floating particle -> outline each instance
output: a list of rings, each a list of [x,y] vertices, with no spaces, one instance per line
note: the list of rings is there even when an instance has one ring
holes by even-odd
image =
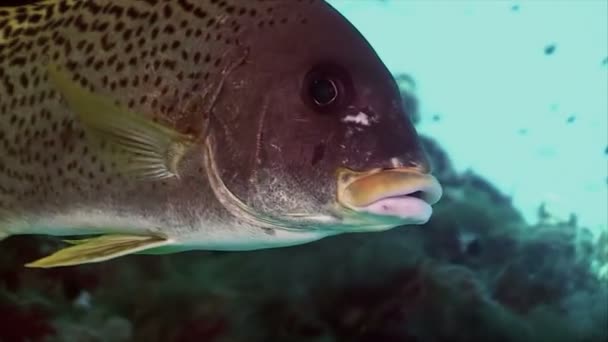
[[[573,123],[576,119],[577,118],[573,115],[570,115],[567,119],[567,123]]]
[[[548,44],[544,49],[545,56],[546,55],[551,55],[555,52],[556,48],[556,45],[554,44]]]
[[[608,66],[608,57],[605,57],[602,62],[601,61],[602,66]]]
[[[518,134],[521,135],[527,135],[528,131],[527,129],[523,128],[522,128],[518,130]]]
[[[607,145],[604,151],[604,154],[608,156],[608,145]]]
[[[435,114],[434,116],[433,114],[432,120],[435,122],[437,122],[441,120],[441,116],[439,114]]]
[[[520,10],[520,6],[518,4],[514,4],[516,5],[511,6],[511,11],[516,12],[518,12]]]

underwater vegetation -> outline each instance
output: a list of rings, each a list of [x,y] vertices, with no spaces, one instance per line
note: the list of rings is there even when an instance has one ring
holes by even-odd
[[[380,233],[367,233],[330,237],[314,243],[295,247],[248,252],[192,252],[160,256],[129,256],[104,263],[44,270],[23,268],[23,264],[64,245],[54,238],[11,237],[2,243],[0,253],[0,341],[309,341],[582,341],[608,341],[608,232],[595,236],[578,224],[575,216],[564,222],[544,207],[539,207],[539,224],[527,225],[506,196],[501,193],[480,174],[455,172],[446,153],[432,138],[422,136],[424,145],[445,192],[430,221],[421,227],[403,227]],[[402,82],[410,82],[410,77],[396,75],[401,84],[406,108],[416,108],[416,99]]]

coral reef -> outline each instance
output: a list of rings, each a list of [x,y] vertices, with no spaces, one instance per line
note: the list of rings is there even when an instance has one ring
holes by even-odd
[[[608,231],[596,238],[574,220],[554,220],[543,209],[540,224],[528,226],[506,197],[479,175],[471,172],[459,174],[453,170],[447,154],[431,139],[423,136],[423,142],[446,192],[430,222],[420,227],[404,227],[381,233],[344,235],[297,247],[237,253],[193,252],[162,256],[131,256],[99,264],[47,270],[26,269],[22,265],[60,246],[60,241],[44,237],[11,237],[0,244],[0,341],[179,341],[361,341],[518,341],[608,341]],[[415,101],[411,99],[408,105],[415,111]]]

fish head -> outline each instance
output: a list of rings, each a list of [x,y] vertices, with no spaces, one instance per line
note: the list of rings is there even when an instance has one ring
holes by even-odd
[[[441,198],[441,186],[430,173],[429,163],[410,118],[404,108],[398,87],[393,77],[371,46],[355,28],[333,8],[321,1],[274,2],[272,26],[267,18],[245,30],[239,41],[249,49],[246,61],[227,76],[226,85],[214,109],[218,122],[213,129],[213,162],[225,193],[259,220],[293,229],[331,229],[341,231],[374,231],[388,229],[401,225],[426,223],[431,214],[431,206]]]

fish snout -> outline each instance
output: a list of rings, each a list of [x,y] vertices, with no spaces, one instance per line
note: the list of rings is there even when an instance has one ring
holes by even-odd
[[[365,213],[383,216],[390,216],[398,218],[405,224],[422,224],[428,221],[432,213],[431,206],[438,202],[442,195],[442,188],[436,178],[420,169],[413,167],[402,167],[389,169],[376,169],[365,172],[357,172],[343,168],[338,171],[338,187],[337,201],[343,206],[361,213]]]

